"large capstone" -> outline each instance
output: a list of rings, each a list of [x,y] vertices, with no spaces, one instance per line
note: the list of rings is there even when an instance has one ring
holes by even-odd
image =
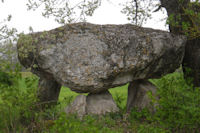
[[[168,73],[171,73],[179,67],[182,61],[184,55],[186,38],[183,36],[171,34],[169,32],[139,27],[130,24],[122,25],[98,25],[87,23],[78,23],[74,24],[69,24],[49,31],[34,33],[27,35],[21,35],[18,42],[18,54],[21,64],[26,67],[31,67],[33,73],[37,74],[40,77],[46,78],[50,77],[60,84],[70,88],[74,91],[79,92],[83,92],[98,93],[114,87],[123,85],[127,83],[135,80],[153,78],[157,78]]]

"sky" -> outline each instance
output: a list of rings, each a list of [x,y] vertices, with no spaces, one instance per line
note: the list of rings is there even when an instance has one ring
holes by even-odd
[[[18,32],[23,32],[23,30],[26,34],[29,30],[30,25],[36,33],[36,31],[41,31],[53,29],[60,26],[57,22],[55,22],[53,18],[48,19],[43,17],[41,14],[41,11],[27,11],[26,0],[5,0],[5,2],[4,3],[0,3],[0,14],[1,18],[0,21],[2,21],[2,18],[6,18],[10,13],[12,15],[12,19],[10,23],[9,21],[9,26],[17,28]],[[101,7],[97,9],[92,17],[88,18],[88,22],[98,24],[124,24],[129,23],[125,15],[120,12],[121,8],[118,4],[109,3],[108,1],[103,1]],[[167,30],[167,28],[165,25],[165,21],[160,21],[165,18],[166,18],[166,13],[161,12],[157,12],[152,15],[153,19],[149,20],[143,27],[150,27],[156,29]],[[123,1],[124,0],[115,0],[115,3],[119,3]]]

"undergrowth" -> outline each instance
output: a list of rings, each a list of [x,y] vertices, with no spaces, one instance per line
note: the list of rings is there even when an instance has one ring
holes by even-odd
[[[38,78],[34,75],[26,76],[21,75],[21,73],[13,72],[12,73],[0,72],[1,77],[0,82],[0,133],[73,133],[127,133],[179,133],[188,133],[186,132],[197,133],[200,131],[200,89],[189,86],[185,83],[182,73],[178,72],[173,73],[158,79],[149,80],[158,87],[157,92],[158,101],[152,96],[152,102],[157,104],[155,114],[150,113],[147,109],[138,112],[137,109],[133,109],[129,115],[126,114],[126,108],[125,104],[127,97],[126,95],[127,91],[127,85],[121,88],[111,89],[111,92],[120,110],[118,113],[107,114],[104,116],[92,116],[88,115],[80,119],[75,115],[66,115],[63,111],[65,106],[71,102],[77,94],[69,92],[69,90],[61,91],[59,101],[57,105],[48,109],[41,109],[36,98]]]

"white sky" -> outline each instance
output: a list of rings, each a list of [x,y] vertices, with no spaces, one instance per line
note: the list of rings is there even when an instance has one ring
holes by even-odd
[[[28,0],[5,0],[5,2],[4,3],[0,3],[0,14],[1,18],[0,21],[4,18],[6,18],[10,13],[12,16],[12,21],[8,24],[11,26],[17,28],[18,31],[21,32],[23,31],[28,32],[29,26],[33,27],[34,31],[38,31],[49,30],[55,28],[59,26],[51,17],[51,19],[47,19],[42,16],[40,11],[27,11],[26,2]],[[109,4],[109,2],[105,1],[104,0],[101,7],[96,10],[93,16],[94,17],[88,18],[88,22],[99,24],[122,24],[129,23],[127,20],[125,15],[120,13],[121,7],[117,4]],[[164,15],[162,12],[158,12],[153,14],[153,19],[148,21],[144,26],[145,27],[149,27],[157,29],[161,29],[166,30],[167,28],[164,21],[161,21],[162,18],[163,20],[166,16],[166,12]],[[115,2],[117,1],[119,2],[124,0],[115,0]]]

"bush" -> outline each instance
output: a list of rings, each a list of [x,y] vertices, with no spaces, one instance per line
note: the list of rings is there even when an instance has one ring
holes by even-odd
[[[53,121],[55,122],[54,127],[53,125],[50,129],[50,132],[55,133],[53,132],[64,133],[101,133],[120,133],[123,131],[119,129],[121,128],[116,127],[112,128],[115,124],[116,126],[116,122],[108,116],[100,117],[96,116],[92,116],[88,115],[82,118],[82,120],[81,120],[75,115],[67,115],[64,113],[62,113],[57,120]]]
[[[158,80],[157,80],[152,81],[158,86],[158,94],[160,98],[159,103],[156,114],[155,115],[155,120],[162,126],[167,129],[170,129],[170,131],[175,132],[192,132],[199,131],[200,129],[200,89],[198,88],[193,88],[192,86],[188,86],[185,81],[182,73],[173,73],[175,74],[170,74]]]
[[[38,107],[36,95],[38,79],[36,76],[32,75],[24,77],[19,73],[6,72],[3,78],[6,78],[13,83],[9,85],[5,82],[0,85],[0,133],[21,132],[27,133],[31,132],[52,133],[57,132],[66,133],[70,132],[77,133],[81,131],[83,133],[102,133],[106,132],[110,133],[119,132],[119,133],[126,132],[151,133],[196,132],[200,131],[200,89],[188,86],[183,78],[183,74],[178,72],[162,77],[161,79],[151,80],[158,88],[157,94],[160,98],[157,102],[153,96],[152,98],[152,102],[156,102],[160,105],[157,107],[157,112],[153,114],[146,109],[139,112],[135,108],[129,116],[125,115],[125,110],[124,101],[126,101],[125,96],[125,87],[118,88],[116,92],[113,88],[112,92],[115,100],[120,109],[120,113],[112,113],[101,117],[93,116],[85,116],[80,120],[74,115],[66,115],[65,113],[61,113],[64,106],[70,102],[74,98],[65,92],[65,97],[57,106],[44,110]],[[8,80],[1,80],[4,81]]]
[[[130,118],[130,122],[133,122],[132,123],[136,121],[140,123],[138,127],[138,131],[145,132],[196,132],[200,130],[200,90],[199,88],[195,88],[187,85],[183,77],[183,73],[180,73],[176,72],[163,77],[161,79],[151,80],[158,88],[157,93],[158,98],[159,96],[159,101],[156,101],[159,105],[155,114],[150,114],[147,109],[146,111],[145,108],[143,111],[139,112],[135,108],[131,113]]]
[[[0,84],[3,85],[1,84],[10,86],[14,83],[12,81],[14,77],[10,74],[2,71],[0,69]]]
[[[187,85],[183,77],[183,73],[178,72],[174,72],[176,73],[166,75],[160,79],[149,80],[158,87],[157,94],[158,98],[160,99],[156,102],[154,97],[151,102],[155,102],[158,103],[157,110],[154,114],[151,114],[147,109],[143,109],[141,112],[137,111],[137,109],[133,109],[129,117],[129,122],[133,125],[131,126],[136,125],[135,127],[139,133],[150,133],[148,132],[157,133],[171,133],[178,132],[176,133],[189,132],[196,132],[200,131],[200,90],[199,88],[195,88]]]
[[[6,133],[13,132],[20,132],[24,130],[23,124],[26,123],[30,124],[33,118],[33,114],[35,114],[34,107],[33,103],[36,103],[35,88],[35,82],[37,82],[37,78],[35,77],[28,77],[24,82],[25,85],[32,84],[31,86],[27,86],[24,88],[19,87],[19,84],[21,83],[13,82],[12,82],[13,84],[9,86],[7,85],[0,85],[0,120],[0,132]],[[20,74],[14,73],[13,72],[13,77],[12,81],[22,81],[18,79],[20,78]]]

